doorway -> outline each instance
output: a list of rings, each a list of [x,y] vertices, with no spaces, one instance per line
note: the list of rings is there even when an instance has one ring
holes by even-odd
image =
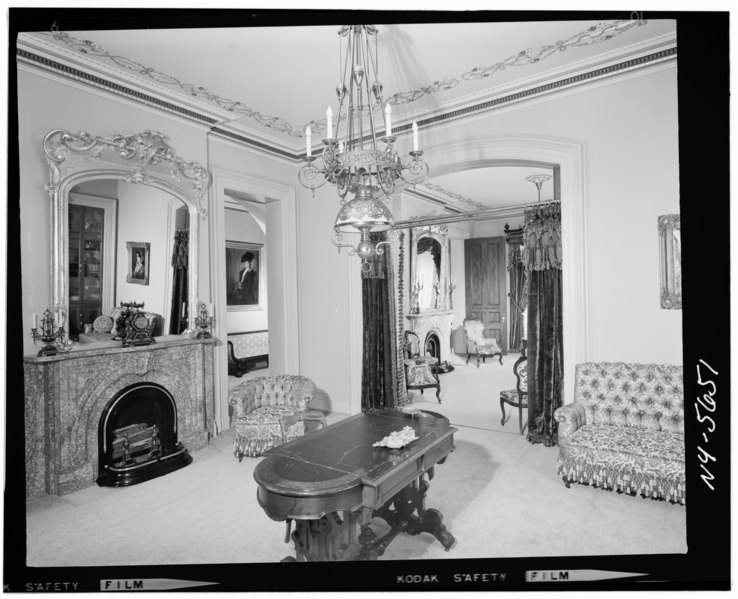
[[[505,243],[503,237],[488,237],[486,238],[473,238],[464,240],[465,256],[465,282],[466,318],[481,321],[489,335],[495,338],[502,349],[507,354],[508,346],[507,321],[507,283],[505,263]]]
[[[264,254],[267,265],[266,282],[266,309],[268,313],[268,339],[269,367],[276,372],[299,372],[298,308],[297,287],[297,253],[296,200],[294,187],[288,186],[219,169],[213,169],[214,212],[210,222],[209,234],[211,285],[210,292],[215,312],[214,336],[226,341],[229,328],[229,314],[227,300],[228,281],[224,253],[228,241],[226,219],[233,212],[225,208],[233,201],[228,199],[233,191],[245,194],[246,199],[256,201],[263,207],[265,228],[268,232],[264,244]],[[216,406],[215,415],[217,430],[229,428],[228,384],[228,345],[224,342],[217,348],[214,361]]]

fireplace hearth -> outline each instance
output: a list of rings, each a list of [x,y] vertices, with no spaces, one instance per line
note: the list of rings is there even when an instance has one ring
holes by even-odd
[[[440,338],[436,330],[432,330],[428,332],[424,345],[426,356],[430,356],[435,358],[439,361],[431,367],[436,374],[442,374],[450,372],[454,370],[454,367],[448,361],[442,354]]]
[[[138,383],[121,390],[109,403],[102,412],[99,425],[99,462],[97,484],[101,486],[125,486],[139,483],[168,473],[188,465],[193,459],[177,438],[177,419],[176,404],[171,394],[163,386],[152,383]]]

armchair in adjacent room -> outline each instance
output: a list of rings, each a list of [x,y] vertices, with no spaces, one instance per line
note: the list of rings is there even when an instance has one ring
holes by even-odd
[[[484,336],[485,327],[481,321],[472,319],[464,319],[463,325],[466,335],[467,364],[473,354],[476,358],[478,368],[480,364],[480,358],[486,362],[486,357],[493,356],[498,356],[500,364],[502,365],[502,350],[499,344],[495,338]]]
[[[519,414],[519,426],[520,434],[523,435],[523,419],[522,415],[523,409],[527,409],[528,405],[527,400],[527,367],[526,340],[522,340],[522,350],[520,358],[516,361],[513,367],[514,374],[516,375],[516,389],[500,391],[500,404],[502,416],[501,421],[501,425],[505,426],[505,404],[518,408]]]
[[[405,344],[405,355],[406,359],[413,359],[424,362],[432,366],[438,365],[438,359],[435,357],[422,354],[420,341],[418,335],[412,331],[407,330],[404,332]]]
[[[258,377],[241,382],[229,392],[229,405],[233,407],[232,423],[235,420],[234,447],[234,454],[240,461],[245,456],[256,457],[261,455],[271,448],[306,434],[305,421],[314,419],[325,423],[321,412],[309,409],[310,403],[314,396],[316,387],[313,381],[301,375],[282,374]],[[288,418],[296,414],[303,414],[293,421]]]
[[[424,356],[420,355],[420,344],[418,336],[413,331],[405,331],[405,355],[404,366],[405,370],[406,386],[408,390],[415,389],[419,389],[423,393],[424,389],[429,388],[435,388],[438,403],[441,403],[440,392],[440,381],[437,372],[438,359],[432,356]]]

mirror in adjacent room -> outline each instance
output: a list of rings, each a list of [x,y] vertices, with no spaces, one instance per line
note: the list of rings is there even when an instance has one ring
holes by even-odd
[[[449,288],[448,275],[448,243],[447,227],[443,225],[424,226],[411,229],[411,267],[410,312],[416,314],[430,311],[447,309]]]
[[[44,139],[44,148],[50,169],[50,181],[47,188],[52,200],[52,304],[55,312],[61,312],[66,333],[73,339],[86,332],[91,334],[99,316],[113,317],[122,302],[144,303],[143,310],[152,315],[153,334],[176,334],[192,326],[198,286],[198,227],[200,215],[205,215],[203,196],[209,182],[208,170],[198,164],[181,160],[162,134],[149,131],[127,137],[116,135],[104,138],[53,130]]]

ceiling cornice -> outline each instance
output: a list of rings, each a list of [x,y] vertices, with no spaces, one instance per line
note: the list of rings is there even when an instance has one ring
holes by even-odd
[[[143,91],[134,89],[100,76],[79,69],[71,65],[62,63],[44,56],[38,55],[23,49],[19,48],[16,55],[19,62],[35,66],[47,71],[108,91],[113,94],[131,99],[141,103],[209,125],[213,125],[219,121],[215,118],[188,108],[179,104],[155,97]]]
[[[428,118],[417,120],[418,126],[426,127],[482,113],[502,107],[511,105],[558,91],[569,90],[575,87],[637,69],[675,59],[677,54],[676,46],[647,55],[634,58],[549,82],[452,110],[446,111]],[[410,129],[410,124],[394,128],[399,132]]]
[[[17,61],[94,87],[211,127],[212,132],[236,143],[295,162],[305,159],[305,151],[295,151],[292,145],[276,143],[273,139],[257,135],[234,121],[238,115],[218,107],[214,109],[201,100],[187,98],[184,94],[162,93],[160,86],[147,85],[131,77],[125,79],[93,66],[92,61],[81,59],[70,53],[63,54],[59,51],[52,57],[43,47],[26,44],[28,37],[18,38]],[[430,116],[416,118],[418,125],[427,128],[478,115],[501,108],[507,107],[549,94],[569,90],[611,77],[675,60],[677,56],[677,49],[674,40],[666,40],[667,47],[645,54],[632,55],[628,59],[609,63],[596,68],[565,76],[499,95],[458,107],[445,107],[442,112]],[[394,126],[395,135],[411,132],[411,123]]]

